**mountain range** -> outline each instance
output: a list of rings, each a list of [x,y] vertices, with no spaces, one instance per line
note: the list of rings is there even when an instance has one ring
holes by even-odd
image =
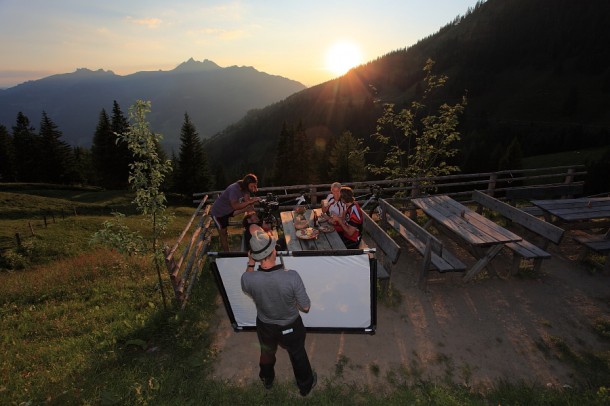
[[[498,163],[512,142],[518,141],[523,156],[610,145],[610,28],[606,21],[610,13],[610,2],[605,0],[574,1],[570,0],[488,0],[479,2],[475,7],[409,48],[397,50],[353,69],[340,78],[308,88],[266,108],[253,111],[208,141],[206,148],[214,163],[223,163],[225,174],[238,178],[245,167],[270,180],[269,156],[273,158],[283,123],[304,128],[314,146],[329,146],[343,131],[349,131],[379,153],[367,155],[368,162],[380,159],[384,152],[370,140],[385,103],[394,103],[396,109],[408,106],[422,90],[423,68],[428,58],[435,61],[434,74],[449,76],[446,85],[436,93],[436,102],[454,103],[466,94],[468,102],[460,127],[462,137],[455,163],[465,172],[479,172],[498,169]],[[255,153],[245,148],[226,148],[230,146],[255,145]]]
[[[186,112],[202,138],[208,137],[222,130],[245,115],[251,109],[264,107],[306,88],[303,84],[293,80],[260,72],[252,67],[234,66],[223,68],[208,59],[200,62],[191,58],[169,71],[145,71],[123,76],[115,74],[111,71],[79,69],[72,73],[60,74],[28,82],[0,91],[0,123],[9,129],[14,125],[18,112],[22,112],[29,118],[32,125],[37,128],[43,110],[55,122],[63,133],[65,141],[71,145],[90,146],[101,110],[110,113],[115,99],[127,117],[128,108],[138,99],[152,101],[152,110],[148,118],[154,131],[163,134],[165,149],[178,151],[181,126]]]

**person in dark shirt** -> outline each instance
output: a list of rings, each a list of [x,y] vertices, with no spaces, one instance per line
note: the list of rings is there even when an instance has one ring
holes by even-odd
[[[246,174],[244,178],[228,186],[218,197],[214,202],[211,209],[211,215],[218,229],[220,245],[223,251],[229,251],[228,240],[228,227],[230,218],[249,209],[253,209],[253,204],[259,201],[260,197],[252,197],[258,191],[257,184],[258,180],[255,174]]]
[[[276,264],[276,239],[261,230],[256,230],[251,237],[247,268],[241,278],[242,291],[253,299],[257,309],[256,328],[260,346],[259,376],[265,388],[270,389],[275,378],[276,353],[278,345],[287,350],[292,366],[297,385],[302,396],[306,396],[317,383],[317,375],[313,371],[305,347],[306,330],[300,315],[300,311],[308,313],[311,304],[301,277],[296,271],[287,269],[281,264]],[[255,260],[261,263],[255,272]]]

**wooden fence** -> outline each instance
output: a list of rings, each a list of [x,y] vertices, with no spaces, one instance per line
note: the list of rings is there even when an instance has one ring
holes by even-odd
[[[361,204],[370,194],[373,185],[382,187],[382,197],[400,197],[409,198],[432,194],[445,194],[451,196],[457,200],[462,200],[471,196],[473,189],[484,190],[490,195],[500,198],[504,198],[506,191],[512,189],[525,186],[542,185],[547,186],[576,183],[584,184],[584,164],[543,168],[508,170],[493,172],[469,174],[460,174],[426,178],[404,178],[400,179],[360,182],[348,182],[343,185],[351,186],[357,199]],[[311,204],[315,205],[329,193],[330,184],[315,184],[313,185],[301,185],[266,187],[259,188],[259,195],[266,193],[272,193],[280,198],[280,203],[286,202],[291,204],[281,205],[279,209],[288,209],[295,203],[291,201],[303,194]],[[212,203],[222,190],[216,190],[193,194],[194,203],[199,203],[202,196],[209,196],[208,202]]]
[[[199,272],[202,268],[206,258],[211,238],[210,227],[212,219],[209,215],[210,205],[206,205],[207,195],[201,201],[172,248],[165,247],[164,251],[165,257],[165,262],[168,270],[176,301],[181,309],[185,307]],[[199,215],[199,221],[193,226],[194,221]],[[178,257],[176,254],[181,249],[181,253]]]

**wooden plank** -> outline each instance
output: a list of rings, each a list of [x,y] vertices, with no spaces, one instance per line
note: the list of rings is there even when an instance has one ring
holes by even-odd
[[[537,246],[525,240],[521,240],[523,241],[513,243],[509,243],[505,244],[506,247],[514,251],[523,257],[527,259],[544,258],[550,258],[552,255]]]
[[[434,267],[436,269],[440,272],[459,270],[463,270],[467,267],[458,260],[451,256],[453,261],[449,261],[442,256],[447,250],[443,249],[442,244],[439,251],[438,247],[434,248],[437,242],[441,243],[432,235],[426,232],[426,236],[431,237],[430,242],[430,261]],[[394,218],[388,216],[388,224],[397,230],[405,240],[411,244],[420,254],[425,255],[426,253],[426,242],[424,242],[415,234],[409,231],[405,226],[401,224]]]
[[[526,213],[521,210],[487,195],[479,191],[475,190],[472,195],[473,200],[487,208],[497,212],[514,222],[519,224],[528,229],[554,243],[558,245],[563,236],[565,231],[559,227],[539,219],[531,215]]]
[[[329,233],[321,233],[317,240],[321,244],[328,244],[324,248],[322,245],[318,245],[318,249],[342,250],[346,248],[344,242],[336,231]],[[321,209],[314,209],[319,218],[321,214]],[[328,224],[332,226],[329,222]]]
[[[580,243],[597,252],[601,252],[610,251],[610,240],[604,235],[586,235],[582,236],[578,236],[574,237],[574,240]]]
[[[432,237],[432,251],[438,254],[442,254],[443,247],[442,243],[435,237],[418,224],[406,216],[392,205],[385,203],[384,206],[384,213],[388,222],[391,218],[397,225],[391,224],[395,229],[400,232],[400,228],[398,225],[402,227],[409,232],[414,235],[415,239],[419,241],[427,241],[428,237]]]
[[[426,198],[412,199],[413,204],[421,208],[428,215],[451,232],[473,246],[486,246],[504,242],[519,241],[521,237],[507,230],[457,202],[447,196],[433,196]]]
[[[604,218],[610,217],[610,198],[580,198],[578,199],[542,200],[532,200],[532,203],[540,208],[566,222]]]
[[[282,222],[282,226],[284,231],[284,236],[286,240],[287,249],[293,251],[298,251],[302,250],[300,242],[296,237],[293,219],[293,215],[292,211],[285,211],[280,213],[280,217]]]
[[[372,219],[370,217],[367,213],[364,212],[364,229],[392,263],[396,263],[400,254],[401,250],[400,246]]]

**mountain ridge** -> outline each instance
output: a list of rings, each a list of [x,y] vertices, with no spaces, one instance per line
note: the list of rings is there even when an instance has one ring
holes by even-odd
[[[137,99],[150,100],[152,104],[152,111],[149,118],[153,131],[164,134],[164,146],[168,151],[179,147],[179,136],[185,113],[187,112],[202,138],[211,136],[245,115],[249,110],[267,106],[307,87],[294,80],[261,72],[250,66],[240,66],[221,67],[207,58],[200,62],[192,58],[167,71],[141,71],[119,76],[110,70],[79,68],[72,72],[53,75],[33,81],[28,81],[7,89],[0,91],[0,123],[11,129],[19,111],[23,112],[35,127],[44,110],[64,134],[64,140],[72,145],[90,146],[101,110],[111,111],[113,100],[117,101],[125,113]]]

